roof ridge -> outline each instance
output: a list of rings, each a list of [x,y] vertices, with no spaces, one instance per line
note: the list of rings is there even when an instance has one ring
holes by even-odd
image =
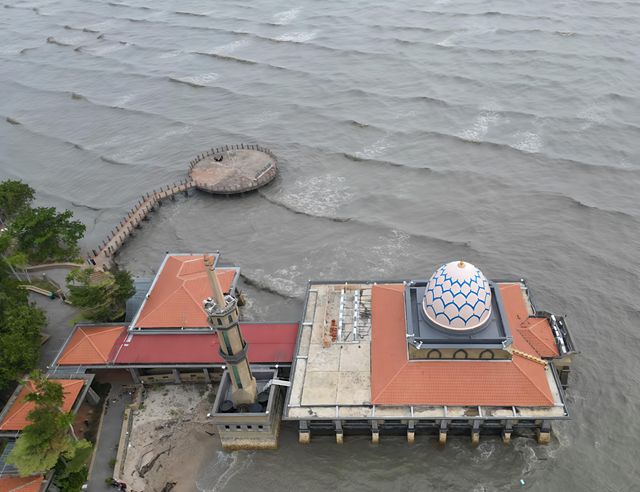
[[[90,335],[83,331],[83,333],[85,337],[97,353],[102,359],[106,359],[106,357],[100,350],[97,346],[92,339]]]
[[[544,390],[540,388],[536,382],[531,378],[529,376],[523,369],[518,362],[512,360],[512,362],[519,372],[528,380],[550,405],[554,405],[554,400],[547,395]],[[546,377],[546,367],[542,371],[545,372],[545,379]],[[527,359],[518,359],[518,361],[523,361]],[[534,363],[536,362],[530,361]]]
[[[537,340],[543,344],[546,348],[552,350],[553,352],[557,352],[557,348],[554,342],[553,345],[539,335],[536,331],[531,329],[535,327],[541,322],[547,321],[548,322],[546,318],[542,317],[538,317],[534,316],[535,317],[529,317],[528,320],[540,320],[535,322],[532,326],[522,326],[521,324],[521,329],[532,335]]]

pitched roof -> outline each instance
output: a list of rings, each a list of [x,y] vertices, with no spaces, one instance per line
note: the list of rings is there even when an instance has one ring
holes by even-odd
[[[23,386],[17,397],[11,405],[0,424],[0,431],[20,431],[31,422],[27,418],[28,413],[36,406],[33,402],[25,401],[26,395],[34,391],[35,387],[33,381],[28,380]],[[85,383],[84,379],[52,379],[50,380],[61,384],[64,392],[64,398],[62,408],[63,412],[69,412],[72,408]]]
[[[116,351],[114,364],[197,364],[224,363],[219,354],[219,341],[216,333],[179,333],[130,334]],[[248,345],[248,358],[251,363],[288,363],[292,361],[298,330],[298,323],[241,323],[242,334]]]
[[[404,296],[404,286],[397,284],[378,284],[372,288],[371,402],[378,405],[389,405],[514,406],[550,406],[554,403],[543,366],[518,356],[507,362],[473,361],[462,361],[408,360],[405,325]]]
[[[203,255],[172,255],[167,257],[160,272],[157,276],[150,292],[135,323],[135,328],[161,328],[206,327],[207,322],[202,305],[204,299],[211,297],[213,293],[211,289],[203,260]],[[224,293],[228,293],[232,287],[233,283],[238,271],[233,268],[217,268],[216,273]]]
[[[34,476],[30,477],[0,477],[0,492],[39,492],[41,488],[44,477],[42,476]]]
[[[529,317],[520,284],[516,283],[500,283],[499,287],[515,346],[520,350],[539,357],[555,357],[559,354],[553,333],[547,319],[538,317]]]
[[[65,347],[57,362],[60,365],[100,365],[107,364],[110,360],[111,353],[118,340],[123,339],[127,330],[127,326],[79,326]]]

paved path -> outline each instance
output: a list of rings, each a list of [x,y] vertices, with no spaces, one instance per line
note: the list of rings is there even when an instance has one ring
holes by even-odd
[[[43,332],[51,337],[41,346],[39,367],[44,370],[52,363],[61,348],[73,329],[73,320],[79,314],[73,307],[64,303],[59,299],[50,299],[39,294],[30,293],[29,300],[46,311],[47,323]]]
[[[88,483],[88,490],[92,492],[112,492],[116,489],[106,485],[105,478],[113,476],[113,467],[109,462],[116,457],[117,450],[121,431],[124,412],[125,407],[132,402],[132,395],[128,395],[128,390],[124,389],[122,382],[111,382],[112,386],[108,398],[109,402],[104,416],[100,433],[93,467]]]

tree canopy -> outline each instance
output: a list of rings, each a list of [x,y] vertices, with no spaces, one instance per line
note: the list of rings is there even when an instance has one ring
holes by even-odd
[[[125,314],[126,302],[136,291],[130,273],[125,270],[116,270],[97,274],[91,269],[75,269],[70,272],[67,278],[67,287],[70,294],[69,299],[74,306],[79,308],[82,314],[86,319],[97,322],[119,321]]]
[[[28,207],[34,198],[36,192],[28,185],[16,180],[7,180],[0,183],[0,217],[6,221],[10,220],[23,210]]]
[[[19,287],[19,283],[11,276],[8,268],[0,260],[0,390],[6,389],[12,383],[30,371],[37,365],[41,338],[40,331],[44,327],[46,320],[43,310],[29,304],[27,292]]]
[[[31,209],[25,209],[12,221],[9,227],[9,234],[15,240],[17,249],[27,254],[30,259],[36,261],[70,259],[78,255],[79,249],[77,243],[83,237],[86,227],[81,222],[72,220],[73,213],[68,210],[58,213],[54,207],[39,207]]]
[[[63,387],[58,383],[49,380],[39,371],[34,371],[31,376],[35,389],[24,398],[34,403],[36,407],[28,413],[27,418],[31,423],[24,428],[16,442],[15,446],[7,458],[7,462],[17,467],[21,476],[27,476],[48,471],[55,466],[59,459],[73,463],[79,468],[77,461],[86,460],[86,450],[92,446],[85,440],[77,441],[70,435],[69,430],[73,420],[73,414],[61,410],[64,399]],[[80,458],[76,460],[76,454],[80,452]]]

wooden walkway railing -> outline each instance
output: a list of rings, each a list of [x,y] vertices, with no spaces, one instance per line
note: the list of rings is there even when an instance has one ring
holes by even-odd
[[[192,180],[188,179],[146,194],[137,203],[111,232],[98,248],[92,250],[92,254],[88,258],[89,263],[97,270],[104,270],[112,265],[113,257],[124,243],[133,233],[135,229],[140,228],[141,224],[156,207],[161,205],[163,199],[175,199],[175,195],[182,192],[186,193],[195,186]]]

